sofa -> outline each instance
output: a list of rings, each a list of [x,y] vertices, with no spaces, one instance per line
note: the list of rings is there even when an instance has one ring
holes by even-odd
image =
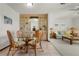
[[[63,35],[62,36],[62,40],[65,39],[69,40],[71,45],[72,45],[73,41],[79,41],[79,30],[77,29],[72,30],[74,31],[71,30],[65,31]]]

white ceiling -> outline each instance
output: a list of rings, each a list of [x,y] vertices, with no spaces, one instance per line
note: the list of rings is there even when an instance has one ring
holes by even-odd
[[[20,14],[29,13],[45,13],[54,12],[58,12],[66,10],[75,9],[76,6],[79,6],[79,4],[77,3],[67,3],[63,5],[62,5],[59,3],[35,3],[34,2],[33,7],[29,8],[29,6],[28,8],[24,2],[24,4],[22,3],[10,3],[6,4],[8,5],[16,11],[20,13]]]

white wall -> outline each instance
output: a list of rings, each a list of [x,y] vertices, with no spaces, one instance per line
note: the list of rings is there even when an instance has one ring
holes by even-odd
[[[79,29],[79,17],[75,17],[74,19],[73,17],[73,22],[75,27]]]
[[[19,27],[19,14],[13,10],[13,9],[8,6],[4,4],[0,4],[0,37],[3,36],[7,35],[6,34],[6,30],[10,30],[14,32],[16,32],[17,29],[18,31]],[[10,17],[12,20],[12,24],[4,24],[4,16]]]
[[[19,28],[19,14],[12,9],[12,8],[7,5],[3,4],[0,4],[0,49],[6,46],[7,46],[8,41],[7,36],[7,32],[5,31],[9,30],[14,33],[16,33],[16,32]],[[10,17],[12,20],[12,24],[4,24],[4,16]]]

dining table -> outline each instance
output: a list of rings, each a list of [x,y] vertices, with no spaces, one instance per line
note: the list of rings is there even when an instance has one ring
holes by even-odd
[[[26,51],[24,52],[28,53],[28,42],[29,42],[34,39],[31,37],[24,36],[20,37],[17,37],[19,42],[20,39],[23,39],[21,40],[25,42],[25,49]]]

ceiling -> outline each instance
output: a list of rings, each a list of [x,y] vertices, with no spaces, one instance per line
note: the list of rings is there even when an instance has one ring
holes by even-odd
[[[16,11],[20,13],[20,14],[31,13],[45,13],[54,12],[58,12],[66,10],[70,11],[75,11],[75,12],[79,10],[76,10],[76,11],[72,9],[76,9],[76,6],[78,9],[79,4],[77,3],[67,3],[63,4],[57,3],[33,3],[33,7],[28,7],[27,8],[26,3],[7,3],[7,5],[14,9]]]

